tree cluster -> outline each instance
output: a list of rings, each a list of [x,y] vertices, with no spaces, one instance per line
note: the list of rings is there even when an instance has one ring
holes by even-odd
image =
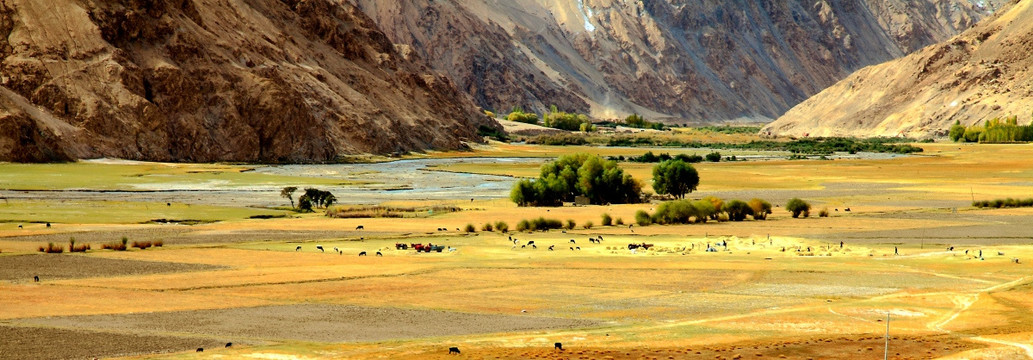
[[[570,113],[559,111],[555,105],[552,105],[550,113],[544,114],[544,126],[569,131],[580,131],[587,132],[594,131],[595,127],[591,123],[587,116],[583,114]]]
[[[513,108],[510,113],[505,118],[510,121],[525,123],[530,124],[537,124],[539,119],[538,115],[532,112],[524,112],[522,108],[518,106]]]
[[[637,114],[632,114],[624,119],[624,124],[629,127],[662,130],[664,129],[664,125],[662,123],[658,123],[650,122],[644,119],[641,115]]]
[[[338,201],[331,192],[321,190],[314,188],[305,188],[303,193],[298,199],[297,209],[304,212],[311,212],[314,207],[321,207],[326,208],[331,206]],[[294,207],[293,194],[297,191],[297,187],[290,186],[282,188],[280,193],[281,197],[288,198],[291,202],[292,208]]]
[[[1002,121],[999,117],[989,120],[982,125],[974,125],[967,127],[957,122],[949,129],[948,136],[952,141],[961,142],[999,143],[1014,142],[1028,142],[1033,141],[1033,125],[1017,125],[1018,117],[1013,115],[1006,118]]]
[[[641,201],[641,185],[619,167],[615,161],[604,160],[595,155],[580,153],[564,156],[542,166],[539,178],[532,180],[526,179],[516,182],[510,194],[511,200],[521,206],[561,206],[564,201],[571,202],[577,196],[586,196],[592,204],[635,203]]]
[[[636,212],[636,222],[641,226],[652,224],[690,224],[705,223],[710,220],[717,220],[725,218],[731,221],[744,221],[749,216],[756,220],[764,220],[771,212],[771,204],[761,199],[753,199],[748,202],[737,200],[731,200],[727,202],[715,197],[708,197],[698,200],[677,200],[665,202],[660,204],[654,214],[651,215],[644,211]]]

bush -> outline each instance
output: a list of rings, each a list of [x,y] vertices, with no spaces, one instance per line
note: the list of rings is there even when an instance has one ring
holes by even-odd
[[[510,121],[525,123],[530,124],[537,124],[539,118],[537,114],[533,113],[524,112],[522,108],[516,107],[507,115],[506,119]]]
[[[612,218],[609,214],[605,213],[601,215],[602,220],[601,223],[602,226],[611,226],[612,224]]]
[[[530,229],[530,222],[525,219],[518,222],[516,229],[518,232],[529,231]]]
[[[90,245],[88,244],[76,246],[75,243],[75,238],[71,237],[69,241],[69,252],[86,252],[86,251],[91,249]]]
[[[622,218],[618,217],[617,219],[616,217],[615,224],[618,225],[624,225],[624,222]]]
[[[646,226],[652,224],[652,219],[646,211],[642,210],[638,210],[635,214],[635,218],[636,222],[639,226]]]
[[[131,246],[143,250],[152,246],[153,244],[149,241],[134,241]]]
[[[102,245],[102,249],[107,249],[117,251],[126,251],[127,249],[128,237],[123,237],[120,242],[113,242]]]
[[[481,231],[490,232],[494,231],[494,229],[493,225],[489,222],[482,225],[481,230]]]
[[[502,221],[498,221],[497,223],[496,221],[495,227],[499,232],[503,233],[507,233],[509,229],[508,225],[506,222]]]
[[[949,131],[949,137],[951,141],[957,142],[963,139],[966,128],[960,124],[960,121],[956,121],[955,125],[952,125]]]
[[[1019,199],[1010,198],[1006,199],[985,200],[973,202],[972,206],[979,208],[1005,208],[1028,207],[1033,207],[1033,198]]]
[[[586,229],[591,229],[594,225],[592,221],[587,221],[583,224],[583,228]]]
[[[798,198],[793,198],[788,201],[786,205],[786,209],[792,213],[792,218],[797,218],[801,216],[805,217],[805,218],[809,216],[809,212],[811,208],[810,204]]]
[[[156,247],[162,247],[163,245],[163,240],[157,240],[153,242],[153,246]]]
[[[576,223],[575,220],[571,219],[568,219],[564,228],[568,230],[571,230],[575,228],[576,227]]]
[[[543,217],[539,217],[530,221],[530,230],[535,231],[547,231],[551,229],[559,229],[563,227],[563,223],[559,220],[555,219],[547,219]]]
[[[819,217],[829,217],[829,212],[827,208],[826,206],[826,208],[822,208],[819,212]]]
[[[55,245],[56,244],[52,243],[52,242],[45,246],[40,246],[38,249],[39,252],[50,253],[62,253],[64,249],[63,247],[59,245]]]
[[[470,233],[476,232],[476,229],[474,225],[472,224],[467,224],[464,229],[465,232]]]
[[[592,126],[587,116],[582,114],[562,112],[553,107],[550,113],[545,114],[544,119],[544,124],[548,127],[570,131],[586,131],[582,125],[587,123],[587,128],[591,128]]]
[[[753,215],[753,211],[751,207],[745,202],[738,200],[731,200],[723,207],[728,216],[731,221],[741,221],[745,220],[747,216]]]
[[[772,213],[772,205],[768,202],[758,198],[754,198],[749,201],[748,204],[753,212],[753,220],[765,220],[767,216]]]
[[[705,156],[706,160],[710,162],[720,162],[722,157],[720,153],[715,151],[710,153]]]

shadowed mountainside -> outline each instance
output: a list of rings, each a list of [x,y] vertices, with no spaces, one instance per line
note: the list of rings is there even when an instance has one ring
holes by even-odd
[[[1033,0],[1022,0],[950,40],[921,50],[904,58],[863,69],[797,106],[761,131],[766,133],[795,136],[904,136],[922,138],[945,136],[955,120],[969,126],[993,118],[1017,115],[1021,123],[1028,123],[1033,107],[1033,34]]]
[[[33,162],[102,157],[163,161],[330,162],[342,155],[433,149],[462,149],[467,141],[477,141],[476,126],[489,125],[466,95],[458,91],[447,77],[430,71],[421,58],[404,47],[397,48],[360,9],[343,0],[47,0],[5,0],[0,3],[0,103],[0,160]]]

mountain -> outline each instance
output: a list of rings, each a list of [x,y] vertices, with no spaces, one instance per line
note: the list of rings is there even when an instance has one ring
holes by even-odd
[[[762,130],[766,133],[797,136],[905,136],[919,138],[943,137],[955,121],[969,125],[993,118],[1017,114],[1024,123],[1033,109],[1033,29],[1033,0],[1021,0],[950,40],[928,47],[903,58],[863,69],[802,103]]]
[[[395,46],[360,9],[342,0],[0,0],[0,107],[0,161],[54,161],[101,157],[164,161],[320,162],[337,160],[341,155],[433,149],[459,149],[476,140],[477,125],[490,125],[465,93],[459,92],[449,78],[431,70],[419,56],[404,46]]]
[[[633,112],[669,122],[715,122],[739,119],[765,121],[778,117],[794,105],[865,66],[881,63],[954,36],[988,15],[996,1],[956,0],[714,0],[700,1],[678,0],[354,0],[395,43],[407,44],[435,68],[446,73],[481,106],[503,114],[516,105],[543,113],[552,104],[563,110],[588,113],[597,118],[620,117]]]

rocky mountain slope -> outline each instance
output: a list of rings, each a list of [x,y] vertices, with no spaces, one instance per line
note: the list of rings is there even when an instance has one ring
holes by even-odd
[[[598,118],[618,117],[633,112],[674,122],[744,119],[765,120],[776,118],[794,105],[864,66],[884,62],[958,34],[989,14],[995,1],[957,0],[853,0],[717,1],[657,0],[353,0],[376,21],[393,42],[406,44],[449,76],[483,108],[504,112],[516,105],[542,112],[553,103],[563,110],[587,112]]]
[[[447,77],[433,73],[414,52],[394,45],[363,12],[344,0],[0,0],[0,161],[49,161],[99,157],[172,161],[201,161],[297,162],[330,161],[347,154],[462,148],[465,141],[475,141],[477,124],[486,121],[466,95],[458,91]]]
[[[802,103],[762,130],[774,134],[800,136],[904,136],[920,138],[944,136],[955,121],[968,125],[999,117],[1018,115],[1021,123],[1028,123],[1033,109],[1033,50],[1033,0],[1021,0],[949,41],[925,48],[904,58],[863,69]]]

